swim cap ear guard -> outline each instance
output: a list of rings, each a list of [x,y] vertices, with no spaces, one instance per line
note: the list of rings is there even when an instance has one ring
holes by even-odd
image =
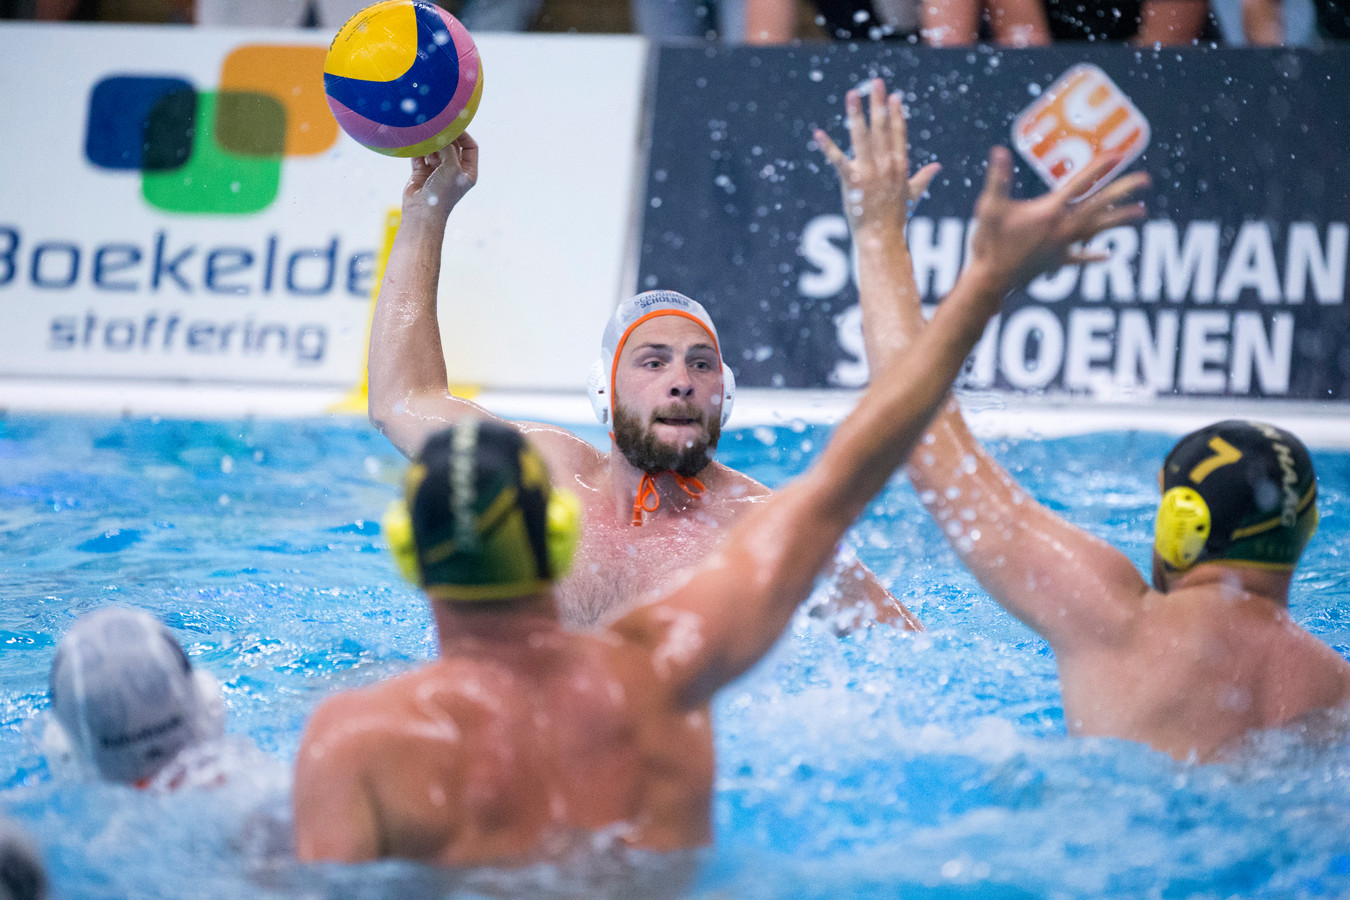
[[[570,570],[580,535],[582,514],[579,500],[571,492],[554,488],[548,502],[546,516],[546,542],[551,578],[555,581],[565,576]],[[420,587],[425,584],[419,564],[410,515],[405,500],[395,500],[390,503],[382,520],[382,529],[398,568],[406,579]]]
[[[1175,570],[1185,570],[1194,565],[1204,548],[1211,530],[1211,519],[1209,509],[1202,496],[1190,487],[1172,487],[1164,494],[1157,513],[1155,529],[1155,549],[1166,564]]]
[[[1315,475],[1307,449],[1293,434],[1263,423],[1228,419],[1183,437],[1168,455],[1159,476],[1163,495],[1156,517],[1154,549],[1169,571],[1184,571],[1201,562],[1221,561],[1281,571],[1292,570],[1319,524]]]
[[[612,408],[610,396],[610,373],[603,360],[598,359],[593,362],[588,375],[587,393],[595,416],[600,424],[610,426],[612,418]],[[734,372],[724,363],[722,367],[722,391],[720,417],[721,424],[725,426],[733,407],[736,388]]]
[[[412,532],[412,525],[406,502],[400,498],[390,502],[382,519],[382,530],[398,568],[405,578],[418,586],[422,585],[422,577],[418,563],[417,554]]]
[[[95,761],[80,741],[72,737],[52,709],[44,713],[39,739],[40,749],[52,770],[62,777],[72,777],[90,780],[97,779],[101,774]],[[202,669],[193,668],[193,688],[196,701],[190,729],[193,739],[189,745],[217,740],[224,736],[226,719],[222,688],[219,681],[210,673]]]
[[[582,511],[580,500],[571,492],[555,488],[551,491],[546,514],[546,543],[551,575],[555,581],[565,576],[571,569],[580,535],[582,520]]]
[[[198,741],[207,741],[216,740],[224,736],[225,728],[225,708],[221,684],[213,674],[203,669],[193,667],[193,686],[197,702],[197,711],[194,718],[193,731]]]
[[[613,389],[616,363],[624,343],[634,328],[646,320],[660,315],[675,314],[694,320],[709,333],[721,361],[722,387],[720,421],[724,427],[733,408],[736,385],[734,374],[723,359],[717,332],[710,316],[701,304],[675,291],[650,291],[632,297],[618,306],[606,327],[602,340],[600,357],[593,363],[588,373],[587,392],[594,414],[601,425],[612,425]]]
[[[432,436],[405,478],[405,499],[392,502],[383,519],[383,531],[402,574],[437,600],[476,601],[507,599],[544,589],[569,571],[581,528],[581,504],[571,493],[552,487],[543,460],[517,429],[496,423],[469,421]]]

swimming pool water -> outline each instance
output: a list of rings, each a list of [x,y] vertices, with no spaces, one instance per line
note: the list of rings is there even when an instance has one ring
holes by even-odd
[[[208,423],[11,415],[0,422],[0,807],[21,822],[44,849],[56,897],[657,896],[776,898],[899,897],[1311,897],[1350,896],[1350,749],[1274,732],[1241,762],[1193,767],[1125,741],[1066,738],[1053,660],[1040,640],[992,603],[960,566],[902,478],[895,480],[851,534],[857,552],[928,627],[918,636],[880,628],[838,636],[830,624],[802,615],[766,661],[719,696],[714,846],[667,859],[596,854],[582,864],[502,873],[441,873],[401,862],[356,867],[296,865],[287,856],[289,770],[306,716],[324,696],[414,667],[434,652],[429,617],[417,592],[400,579],[382,544],[377,521],[396,490],[403,461],[365,422],[342,419]],[[33,741],[33,720],[46,706],[46,676],[55,642],[77,615],[111,602],[146,608],[172,627],[193,659],[223,680],[231,732],[240,744],[227,787],[160,796],[70,781],[51,771]],[[1173,439],[1160,434],[1123,432],[1070,438],[994,442],[995,452],[1032,493],[1147,566],[1156,467]],[[1350,654],[1350,567],[1345,556],[1350,453],[1317,451],[1323,519],[1295,583],[1291,608],[1298,620],[1345,655]],[[728,431],[719,457],[773,486],[801,470],[829,437],[824,425]]]

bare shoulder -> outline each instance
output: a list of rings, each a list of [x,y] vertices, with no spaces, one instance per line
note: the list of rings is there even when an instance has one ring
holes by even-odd
[[[772,495],[772,490],[760,482],[746,474],[714,460],[705,476],[705,480],[721,499],[729,501],[751,501],[763,499]]]
[[[561,480],[565,472],[587,476],[603,465],[606,453],[576,434],[559,426],[534,422],[518,421],[514,423],[539,451],[549,465],[556,480]]]
[[[1334,709],[1350,702],[1350,664],[1339,651],[1293,620],[1284,609],[1258,610],[1246,617],[1252,625],[1246,629],[1236,653],[1252,671],[1260,673],[1263,681],[1258,695],[1265,700],[1265,721],[1274,724],[1282,723],[1311,711]]]
[[[606,628],[602,639],[608,645],[604,651],[608,665],[630,688],[630,693],[651,700],[662,694],[669,683],[669,673],[683,662],[684,649],[692,655],[700,644],[701,620],[696,616],[662,602],[652,602],[632,610]]]
[[[1285,665],[1295,669],[1306,668],[1310,678],[1335,695],[1338,701],[1350,700],[1350,663],[1339,651],[1305,628],[1290,619],[1281,629],[1288,638]]]
[[[1115,546],[1048,513],[1016,533],[1020,539],[1003,548],[1009,565],[1000,564],[989,580],[997,584],[996,599],[1045,638],[1057,652],[1085,649],[1117,648],[1142,636],[1141,629],[1172,606],[1167,596],[1152,589],[1130,559]],[[1035,525],[1050,520],[1050,526],[1042,530]]]
[[[327,752],[344,748],[359,751],[370,745],[370,740],[376,733],[394,728],[399,721],[405,703],[402,691],[390,689],[397,685],[398,679],[355,690],[342,692],[326,699],[315,710],[306,726],[304,740],[305,746],[322,746]]]
[[[328,698],[319,705],[306,723],[295,761],[294,801],[299,815],[303,813],[305,820],[296,819],[301,832],[328,833],[315,812],[328,809],[342,798],[364,797],[368,778],[378,757],[377,746],[383,741],[370,739],[379,731],[379,707],[357,692],[344,692]]]
[[[362,689],[338,694],[321,703],[307,725],[296,760],[293,799],[297,857],[303,860],[367,861],[388,853],[391,841],[398,842],[415,833],[423,819],[418,799],[426,796],[425,781],[421,779],[427,759],[442,773],[455,773],[460,758],[440,741],[430,745],[439,729],[429,728],[417,703],[416,673]]]
[[[418,670],[360,689],[339,694],[323,702],[306,725],[298,762],[334,775],[373,776],[376,768],[382,771],[417,768],[421,761],[435,757],[444,768],[455,765],[466,722],[478,720],[479,704],[464,687],[485,673],[480,669],[460,667],[452,661],[437,661]]]

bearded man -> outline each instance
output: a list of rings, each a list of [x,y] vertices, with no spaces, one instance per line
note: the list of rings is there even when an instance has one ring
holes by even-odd
[[[702,561],[721,541],[729,525],[770,495],[768,487],[712,459],[734,395],[734,378],[724,362],[714,323],[700,304],[671,290],[641,294],[620,304],[604,333],[600,358],[590,376],[590,397],[601,422],[610,426],[614,449],[606,453],[564,427],[530,422],[515,423],[537,449],[558,481],[578,496],[585,522],[571,573],[556,588],[562,622],[571,627],[602,626],[670,585],[674,574]],[[467,133],[436,154],[411,160],[412,175],[403,192],[401,224],[386,267],[373,319],[369,355],[369,420],[411,459],[430,435],[467,417],[502,420],[475,403],[450,393],[437,318],[437,290],[448,214],[477,181],[479,146]],[[824,608],[858,609],[866,619],[918,630],[918,621],[863,565],[842,552],[833,572],[836,587]]]

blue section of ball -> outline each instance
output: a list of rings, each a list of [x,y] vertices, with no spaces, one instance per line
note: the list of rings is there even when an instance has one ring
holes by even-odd
[[[325,90],[329,96],[359,114],[388,127],[406,127],[418,125],[439,113],[452,100],[459,83],[459,61],[455,45],[443,21],[433,9],[417,3],[414,8],[417,22],[418,49],[410,69],[393,79],[379,82],[324,74]]]

